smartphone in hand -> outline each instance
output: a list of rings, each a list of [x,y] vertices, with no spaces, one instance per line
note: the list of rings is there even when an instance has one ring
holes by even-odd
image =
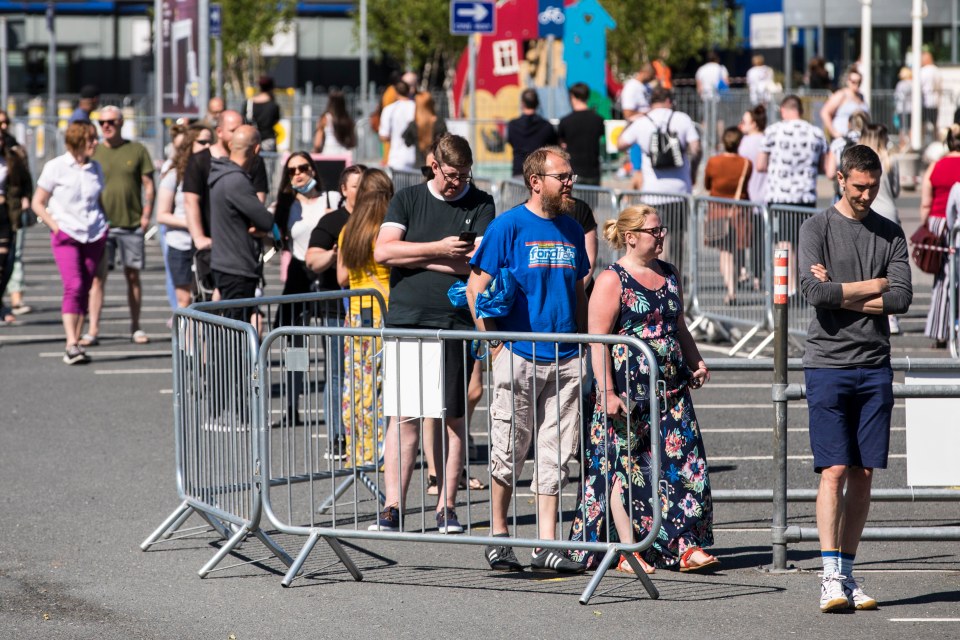
[[[460,241],[473,243],[476,239],[478,234],[476,231],[464,231],[460,233],[459,238]]]

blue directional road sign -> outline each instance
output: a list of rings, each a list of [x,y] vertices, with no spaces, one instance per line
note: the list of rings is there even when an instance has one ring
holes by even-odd
[[[495,1],[455,1],[450,3],[450,32],[455,35],[486,34],[496,34],[496,20]]]
[[[220,4],[211,3],[209,6],[209,36],[213,38],[220,38],[222,34],[222,8]]]

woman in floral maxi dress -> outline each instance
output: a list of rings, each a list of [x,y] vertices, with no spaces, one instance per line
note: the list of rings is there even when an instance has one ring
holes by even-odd
[[[709,381],[709,372],[685,324],[680,281],[673,266],[658,259],[667,232],[654,208],[643,205],[630,207],[604,225],[603,234],[616,249],[626,249],[625,255],[597,278],[589,309],[589,333],[634,336],[646,342],[657,356],[660,380],[666,383],[667,399],[661,399],[661,472],[659,483],[665,496],[661,504],[662,524],[654,545],[636,557],[645,572],[653,573],[656,567],[677,567],[682,571],[701,571],[716,567],[720,562],[702,549],[712,545],[712,502],[704,447],[689,391]],[[623,543],[633,543],[647,535],[652,525],[652,507],[656,486],[650,480],[650,438],[646,360],[628,357],[626,346],[591,345],[591,356],[596,379],[596,402],[590,432],[585,443],[585,480],[571,534],[572,541],[606,541],[608,536]],[[600,556],[582,550],[572,553],[572,559],[595,566]],[[617,568],[622,571],[633,571],[624,557]],[[629,439],[626,407],[631,407]]]
[[[382,380],[380,353],[382,342],[378,337],[354,337],[346,339],[344,346],[342,417],[346,433],[347,459],[345,466],[356,466],[378,462],[381,456],[384,427],[381,390]],[[378,169],[365,169],[361,175],[357,190],[357,197],[353,212],[338,238],[337,276],[339,284],[354,290],[371,289],[379,291],[385,302],[389,301],[389,268],[375,262],[373,258],[374,242],[394,192],[392,183],[387,174]],[[373,297],[354,297],[350,299],[348,327],[382,327],[381,309]]]

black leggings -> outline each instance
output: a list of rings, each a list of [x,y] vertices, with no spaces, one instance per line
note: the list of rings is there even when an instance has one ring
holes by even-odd
[[[4,293],[12,273],[15,260],[14,239],[15,233],[9,219],[8,210],[6,205],[0,205],[0,298]]]

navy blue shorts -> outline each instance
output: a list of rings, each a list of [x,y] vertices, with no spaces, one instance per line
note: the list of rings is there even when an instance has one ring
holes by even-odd
[[[827,467],[837,465],[867,468],[886,468],[889,448],[891,416],[894,403],[892,388],[893,372],[889,366],[842,369],[805,368],[806,393],[809,410],[809,431],[816,473]]]

